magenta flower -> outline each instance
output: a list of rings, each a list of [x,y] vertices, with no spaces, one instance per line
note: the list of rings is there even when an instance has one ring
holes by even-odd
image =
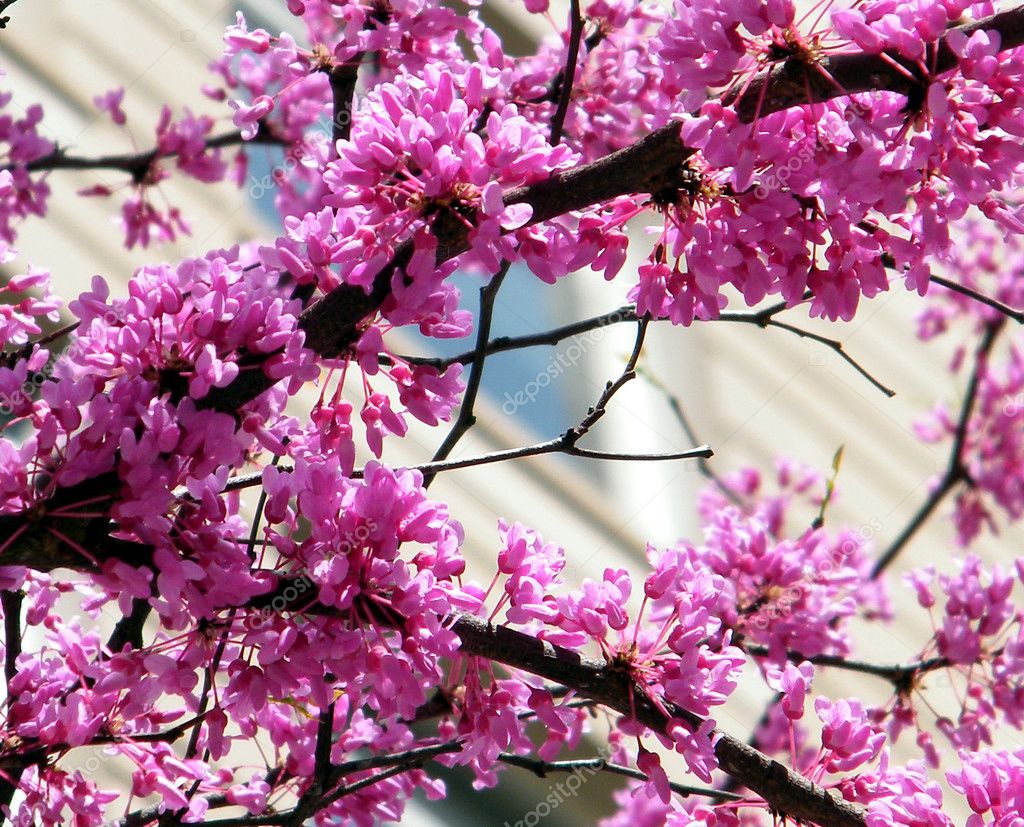
[[[116,125],[123,126],[126,122],[126,116],[121,107],[125,91],[123,87],[110,90],[102,95],[93,97],[93,101],[97,108],[109,114]]]

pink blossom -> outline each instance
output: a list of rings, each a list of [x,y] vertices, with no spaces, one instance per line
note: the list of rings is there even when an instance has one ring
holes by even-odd
[[[766,674],[766,682],[775,690],[783,693],[784,697],[781,704],[787,718],[794,721],[803,718],[805,701],[814,673],[813,665],[805,661],[798,666],[788,663],[781,669],[770,667]]]
[[[815,710],[823,724],[822,745],[828,752],[827,768],[831,771],[846,772],[861,766],[877,756],[885,741],[885,735],[871,724],[863,704],[857,699],[842,700],[834,702],[819,696],[815,701]]]
[[[274,100],[268,95],[259,95],[249,105],[235,99],[228,102],[235,111],[233,122],[241,131],[244,139],[251,140],[256,136],[260,121],[274,109]]]
[[[126,124],[126,115],[121,107],[125,91],[123,87],[119,87],[111,90],[102,95],[93,97],[93,100],[98,109],[109,113],[114,123],[120,126]]]

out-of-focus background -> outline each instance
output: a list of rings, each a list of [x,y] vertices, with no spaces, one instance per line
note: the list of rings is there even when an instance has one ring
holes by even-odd
[[[690,329],[652,325],[642,377],[616,397],[608,415],[588,438],[591,447],[628,452],[681,450],[692,446],[657,383],[671,390],[691,421],[698,440],[712,445],[718,474],[753,465],[770,475],[776,455],[785,455],[827,472],[837,448],[845,446],[837,500],[830,508],[829,521],[853,526],[880,551],[895,537],[927,496],[929,481],[947,465],[945,449],[921,445],[910,426],[938,397],[956,405],[964,389],[944,370],[950,351],[917,343],[914,318],[922,303],[899,287],[868,303],[852,324],[822,327],[793,310],[786,319],[842,340],[848,352],[898,395],[889,400],[824,345],[780,331],[726,323],[699,324]],[[231,111],[202,97],[208,62],[220,54],[222,33],[237,9],[272,32],[297,29],[280,0],[176,0],[92,0],[88,3],[24,0],[11,7],[8,28],[0,33],[0,89],[15,93],[7,111],[42,101],[47,136],[82,156],[149,148],[162,105],[214,113],[228,130]],[[706,482],[693,463],[639,464],[572,461],[556,456],[443,474],[430,491],[449,504],[466,529],[466,548],[477,580],[488,581],[493,570],[498,517],[526,523],[566,548],[573,578],[596,577],[608,566],[642,571],[646,542],[664,546],[684,537],[699,540],[694,508],[697,492]],[[201,186],[173,175],[159,190],[188,217],[195,233],[178,244],[126,252],[116,222],[122,195],[83,202],[74,192],[100,183],[128,192],[126,175],[109,172],[53,172],[49,217],[22,224],[16,246],[22,254],[4,276],[30,262],[51,270],[58,293],[69,299],[87,287],[92,274],[103,274],[116,294],[141,263],[181,258],[235,242],[274,236],[273,208],[260,180],[278,160],[270,149],[254,147],[248,186]],[[461,443],[454,456],[467,456],[548,439],[579,421],[607,379],[617,376],[632,344],[633,328],[625,325],[489,360],[477,428]],[[512,271],[498,299],[494,335],[530,334],[623,305],[629,277],[608,284],[590,271],[548,287],[524,270]],[[509,768],[498,790],[452,796],[440,805],[417,802],[407,815],[408,824],[516,824],[561,781]],[[895,580],[896,623],[863,631],[861,655],[868,660],[896,663],[913,659],[932,632],[925,617]],[[505,36],[509,54],[525,54],[537,39],[554,33],[550,22],[507,0],[485,0],[482,15]],[[602,775],[542,818],[550,827],[591,822],[611,809],[610,791],[620,783]],[[928,561],[947,566],[952,534],[944,508],[897,563],[900,571]],[[756,679],[747,682],[717,719],[724,730],[746,736],[769,697]],[[856,695],[873,704],[889,698],[889,684],[844,673],[829,673],[817,687],[834,697]],[[422,428],[389,446],[386,459],[396,466],[428,461],[444,432]],[[124,86],[128,129],[118,128],[92,104],[93,95]],[[1021,545],[1019,527],[981,548],[991,560]],[[952,713],[951,692],[939,677],[924,692],[937,711]],[[101,757],[84,756],[81,768],[114,779],[123,768]],[[475,309],[478,280],[463,276],[467,306]],[[470,789],[467,776],[448,773],[455,790]],[[562,25],[565,10],[554,4],[551,17]],[[596,754],[597,740],[580,754]]]

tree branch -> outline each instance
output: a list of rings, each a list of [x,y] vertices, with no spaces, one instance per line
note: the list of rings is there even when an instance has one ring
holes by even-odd
[[[561,141],[564,123],[570,103],[578,66],[580,46],[583,34],[584,22],[581,13],[579,0],[570,0],[569,19],[569,31],[566,62],[559,91],[558,104],[551,121],[550,145],[557,146]]]
[[[6,11],[17,0],[0,0],[0,14]],[[10,20],[10,16],[0,16],[0,29],[5,29],[7,24]]]
[[[971,288],[937,275],[932,274],[929,278],[931,282],[952,291],[968,297],[977,302],[993,308],[1010,319],[1018,323],[1024,324],[1024,310],[1015,309],[1008,305],[992,297]]]
[[[497,353],[546,345],[553,346],[568,338],[608,326],[624,322],[635,322],[639,320],[633,306],[625,305],[611,312],[542,332],[514,337],[503,336],[490,340],[483,351],[485,357]],[[404,360],[414,364],[428,365],[442,370],[454,364],[467,364],[473,361],[479,350],[478,346],[473,349],[451,357],[438,358],[428,357],[402,356]]]
[[[338,157],[337,142],[350,136],[352,124],[355,88],[358,81],[358,71],[364,55],[361,51],[350,60],[333,66],[328,72],[329,82],[332,93],[332,130],[330,156],[333,160]]]
[[[558,761],[547,761],[537,758],[506,753],[501,753],[497,758],[501,762],[528,770],[543,779],[548,773],[573,773],[583,769],[589,769],[595,772],[604,772],[647,782],[648,778],[641,770],[609,762],[602,758],[577,759]],[[743,800],[742,795],[711,788],[680,784],[675,782],[670,782],[669,787],[682,797],[697,796],[704,796],[720,800]]]
[[[0,603],[4,616],[4,638],[5,654],[4,671],[6,682],[8,686],[8,701],[11,697],[9,686],[17,671],[16,661],[22,647],[21,640],[21,609],[25,595],[22,591],[11,591],[5,590],[0,592]]]
[[[62,169],[69,170],[87,170],[106,169],[126,172],[137,182],[144,180],[153,164],[159,160],[176,157],[180,154],[177,150],[162,154],[157,146],[143,152],[116,154],[93,157],[74,156],[59,148],[22,166],[29,172],[36,172]],[[207,138],[204,142],[204,151],[248,144],[271,144],[284,145],[288,143],[273,135],[262,123],[254,138],[246,142],[242,137],[240,131],[236,130]],[[0,169],[11,169],[21,165],[9,164]]]
[[[791,332],[802,338],[807,338],[824,345],[836,353],[874,386],[889,398],[895,397],[895,391],[884,385],[847,353],[842,342],[795,326],[772,318],[762,322],[753,317],[752,314],[740,314],[722,314],[719,318],[724,321],[745,322],[752,322],[763,327],[773,327]]]
[[[970,480],[963,458],[963,454],[969,422],[975,403],[981,374],[987,363],[988,356],[998,336],[1005,324],[1006,318],[1002,318],[987,327],[975,354],[975,362],[962,404],[946,470],[936,486],[927,499],[898,536],[875,563],[870,576],[875,580],[890,566],[905,546],[925,523],[945,497],[962,482]]]
[[[955,665],[944,657],[936,657],[928,658],[906,664],[879,664],[833,655],[822,654],[807,657],[798,652],[789,652],[785,655],[790,662],[798,664],[805,661],[815,665],[841,669],[880,678],[892,683],[898,689],[909,688],[916,678],[926,673]],[[745,643],[742,647],[748,654],[757,657],[768,657],[771,653],[766,645]]]
[[[474,408],[480,386],[482,381],[496,298],[510,267],[510,261],[503,261],[499,270],[480,290],[480,307],[476,346],[471,356],[472,360],[469,376],[457,418],[445,439],[435,453],[432,462],[438,462],[445,460],[461,439],[476,423]],[[436,471],[425,474],[423,484],[425,488],[429,487],[436,475]]]
[[[644,725],[659,732],[665,729],[669,720],[646,696],[642,688],[629,685],[621,672],[610,669],[606,664],[506,627],[492,625],[477,617],[461,615],[452,628],[461,639],[463,651],[523,670],[569,687],[626,716],[635,717]],[[715,752],[721,768],[766,800],[773,810],[790,818],[810,821],[830,827],[865,827],[862,808],[844,800],[841,796],[819,786],[728,734],[718,732]],[[695,728],[702,722],[698,717],[673,705],[667,705],[673,717],[682,719]]]

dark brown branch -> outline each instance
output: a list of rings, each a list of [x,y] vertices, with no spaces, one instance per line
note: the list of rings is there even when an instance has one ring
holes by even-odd
[[[567,115],[578,68],[580,46],[583,35],[584,21],[581,14],[579,0],[570,0],[569,21],[569,29],[566,62],[560,87],[557,107],[552,117],[549,142],[554,146],[558,145],[561,141],[565,119]]]
[[[6,650],[4,668],[7,690],[8,704],[12,701],[10,685],[17,672],[17,658],[21,651],[21,609],[25,594],[19,591],[5,591],[0,592],[0,601],[4,614],[5,646]],[[16,791],[22,775],[29,764],[21,761],[8,769],[0,778],[0,807],[9,807]]]
[[[759,98],[765,96],[759,110],[762,115],[810,102],[823,102],[843,95],[875,91],[883,89],[909,96],[919,93],[929,79],[922,76],[918,65],[895,54],[877,55],[858,53],[845,53],[826,58],[819,64],[826,72],[815,71],[801,60],[792,59],[753,80],[744,91],[741,101],[727,99],[725,103],[734,103],[741,120],[752,121],[757,113]],[[1024,8],[1018,7],[954,28],[968,35],[979,30],[999,32],[1000,50],[1005,51],[1024,44]],[[944,37],[939,43],[933,73],[940,75],[955,68],[958,60]]]
[[[462,615],[453,627],[467,653],[499,662],[572,688],[581,693],[626,716],[635,717],[651,730],[664,731],[668,723],[664,714],[647,699],[641,687],[630,685],[621,671],[610,669],[606,664],[506,627],[494,626],[479,618]],[[790,819],[800,819],[831,827],[865,827],[862,809],[801,776],[728,734],[720,733],[715,752],[722,770],[740,779],[744,785],[765,799],[776,813],[785,813]],[[668,704],[671,714],[696,728],[702,722],[697,716]]]
[[[1024,323],[1024,310],[1016,309],[992,297],[948,279],[934,274],[930,276],[930,281],[942,287],[965,296],[977,302],[990,307],[1018,323]]]
[[[494,625],[476,616],[459,614],[450,628],[459,636],[463,652],[528,672],[570,689],[582,699],[587,699],[639,720],[645,726],[660,732],[665,730],[669,719],[646,696],[643,687],[632,684],[623,670],[510,628]],[[718,733],[715,750],[721,769],[765,799],[775,811],[830,827],[864,827],[861,809],[788,769],[752,747],[729,735]],[[287,593],[291,581],[282,579],[273,593],[260,596],[253,601],[252,609],[272,608],[281,610],[276,600]],[[702,724],[701,718],[671,704],[666,704],[672,718],[679,718],[695,729]],[[334,610],[320,604],[302,609],[311,614],[329,614]],[[398,625],[402,622],[397,613],[377,618],[381,622]]]
[[[7,10],[17,0],[0,0],[0,14]],[[0,16],[0,29],[5,29],[7,24],[10,20],[10,16]]]
[[[328,74],[332,97],[332,130],[330,154],[331,159],[337,158],[337,141],[348,138],[351,132],[355,89],[358,79],[358,70],[364,54],[359,52],[352,60],[337,64],[330,69]]]
[[[951,491],[962,482],[970,481],[963,455],[968,427],[976,399],[981,374],[986,368],[989,353],[1005,324],[1005,317],[997,322],[987,327],[975,354],[975,361],[962,404],[946,470],[933,491],[897,537],[876,562],[871,573],[871,578],[876,579],[883,573]]]
[[[66,150],[59,148],[24,165],[27,172],[36,172],[62,169],[67,170],[91,170],[104,169],[127,172],[137,182],[143,181],[155,162],[168,158],[172,159],[181,154],[176,151],[162,154],[157,146],[143,152],[116,154],[93,157],[86,157],[71,155]],[[255,137],[248,141],[244,140],[238,130],[206,138],[204,149],[208,150],[248,144],[277,144],[282,145],[286,143],[272,134],[267,128],[261,125]],[[9,169],[19,165],[9,165],[0,168]]]
[[[133,649],[141,649],[143,645],[142,634],[144,625],[151,613],[152,608],[148,598],[133,598],[130,612],[119,619],[107,642],[107,649],[112,653],[120,652],[127,643]]]
[[[498,755],[498,760],[509,765],[523,768],[542,778],[551,773],[573,773],[584,769],[618,775],[646,782],[649,778],[640,770],[609,762],[602,758],[576,759],[557,761],[547,761],[537,758],[506,753]],[[695,796],[705,796],[720,800],[741,800],[744,796],[711,788],[680,784],[675,782],[669,782],[671,790],[684,797]]]
[[[944,657],[933,657],[905,664],[878,664],[840,656],[823,654],[807,657],[797,652],[788,652],[786,656],[790,662],[798,664],[805,661],[815,665],[840,669],[873,676],[890,682],[898,689],[909,688],[915,679],[926,673],[955,665]],[[756,657],[767,657],[771,654],[768,647],[758,644],[745,643],[742,648],[749,654]]]
[[[330,758],[333,734],[334,704],[332,703],[321,710],[314,752],[314,767],[312,781],[298,801],[287,819],[283,821],[284,827],[299,827],[317,812],[329,789],[337,781],[332,778],[333,774]]]
[[[9,687],[11,681],[17,672],[17,658],[21,652],[21,609],[25,596],[22,591],[0,591],[0,602],[4,615],[4,634],[5,657],[4,669],[5,677],[8,687],[8,700],[11,698]]]

